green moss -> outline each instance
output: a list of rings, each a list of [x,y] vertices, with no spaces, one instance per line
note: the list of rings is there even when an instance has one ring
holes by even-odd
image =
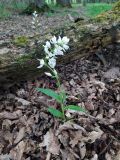
[[[116,5],[114,5],[112,10],[116,12],[116,11],[119,12],[120,12],[120,0],[119,1],[114,4]]]
[[[23,47],[29,44],[29,39],[28,38],[24,36],[19,36],[21,37],[16,37],[13,41],[13,42],[15,45]]]
[[[120,20],[120,1],[119,1],[116,3],[115,4],[112,9],[113,10],[107,11],[109,12],[105,12],[101,14],[100,14],[93,19],[95,22],[106,22],[119,20],[118,21]]]

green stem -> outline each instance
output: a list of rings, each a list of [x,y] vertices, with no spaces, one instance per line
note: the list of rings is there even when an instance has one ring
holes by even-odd
[[[46,64],[47,68],[49,68],[51,72],[52,72],[56,79],[57,83],[57,87],[59,88],[59,92],[62,93],[64,92],[61,90],[61,86],[58,74],[55,74],[55,73],[51,67],[48,67],[50,66]],[[61,98],[62,100],[60,104],[61,105],[61,109],[63,116],[64,122],[66,120],[64,110],[64,99],[63,94],[61,94]]]

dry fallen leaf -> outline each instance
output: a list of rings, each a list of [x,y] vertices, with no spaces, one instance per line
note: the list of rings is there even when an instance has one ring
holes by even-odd
[[[105,88],[105,83],[102,82],[97,80],[92,81],[90,83],[94,85],[97,90],[98,90],[100,95],[102,95],[103,91],[107,90],[106,86]]]
[[[24,127],[20,128],[20,129],[16,138],[14,142],[14,144],[17,144],[21,139],[22,141],[22,139],[25,135],[25,127]]]
[[[62,125],[60,125],[56,133],[56,135],[58,135],[64,130],[74,129],[75,130],[82,130],[85,134],[86,132],[86,130],[82,127],[81,126],[74,123],[67,121],[69,122],[66,122]]]
[[[80,142],[79,144],[80,154],[82,160],[85,156],[86,154],[86,146],[84,142]]]
[[[0,119],[5,119],[14,120],[19,118],[20,116],[21,118],[22,112],[21,110],[16,110],[18,111],[11,112],[13,113],[5,111],[0,113]]]
[[[120,77],[120,69],[117,67],[112,67],[114,68],[110,68],[107,72],[105,72],[103,76],[104,78],[109,80],[114,79],[118,79],[116,78]]]
[[[90,159],[93,160],[98,160],[98,155],[96,154]]]
[[[119,150],[115,158],[113,159],[116,160],[120,160],[120,150]]]
[[[76,159],[72,153],[67,149],[61,149],[60,151],[62,156],[62,160],[76,160]]]
[[[21,98],[16,97],[15,99],[19,102],[24,106],[28,106],[32,103],[31,102]]]
[[[96,141],[96,139],[100,139],[103,133],[103,131],[101,130],[97,131],[93,131],[88,133],[87,137],[83,137],[81,141],[92,143]]]
[[[59,155],[60,147],[60,145],[56,136],[55,135],[53,130],[48,131],[44,136],[44,139],[42,143],[38,145],[41,147],[39,148],[44,147],[46,147],[46,150],[51,153],[55,155]]]
[[[73,138],[72,137],[69,143],[73,149],[75,146],[76,145],[81,141],[82,135],[82,131],[80,130],[76,131],[73,131],[73,136],[72,134]]]
[[[111,155],[107,152],[105,155],[106,160],[112,160]]]
[[[10,151],[10,156],[11,156],[13,160],[22,160],[23,156],[23,154],[25,151],[26,145],[26,141],[21,141],[17,146]]]

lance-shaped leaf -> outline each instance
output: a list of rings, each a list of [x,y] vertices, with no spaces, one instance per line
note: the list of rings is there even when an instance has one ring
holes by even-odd
[[[61,101],[61,96],[54,91],[50,89],[38,88],[37,87],[37,91],[40,92],[41,92],[53,98],[58,102],[61,103],[62,99]]]
[[[49,106],[48,110],[52,115],[59,118],[63,118],[63,116],[62,112],[61,112],[58,110],[54,108],[50,107]]]
[[[67,105],[69,106],[65,106],[64,109],[65,110],[69,110],[67,109],[78,111],[82,112],[86,112],[86,110],[79,106],[73,105]]]

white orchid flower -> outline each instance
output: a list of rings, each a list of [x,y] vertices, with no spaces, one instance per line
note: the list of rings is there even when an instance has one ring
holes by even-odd
[[[52,75],[51,73],[47,72],[45,72],[46,75],[52,77],[53,77],[54,74],[55,75],[57,75],[57,71],[55,69],[56,64],[56,60],[57,56],[62,55],[64,55],[64,51],[65,53],[67,49],[68,51],[69,47],[68,44],[69,40],[66,36],[62,38],[59,36],[58,40],[55,36],[49,41],[46,41],[45,45],[43,45],[45,54],[45,58],[43,59],[38,59],[40,62],[40,66],[36,67],[38,68],[42,68],[45,64],[49,69],[51,68],[53,72],[53,75]]]
[[[59,50],[64,50],[62,49],[64,48],[59,45],[54,46]]]
[[[53,57],[52,51],[51,53],[47,47],[45,47],[44,50],[46,54],[46,58],[48,59],[52,57]]]
[[[52,57],[52,58],[49,59],[48,64],[51,68],[55,68],[56,64],[56,59]]]
[[[45,47],[50,48],[51,46],[50,42],[48,41],[47,40]]]
[[[46,75],[50,77],[52,77],[52,74],[48,72],[45,72]]]
[[[44,50],[46,54],[49,54],[50,52],[48,47],[44,46]]]
[[[54,55],[64,55],[63,51],[58,48],[55,48],[54,51]]]
[[[36,17],[38,16],[37,12],[35,11],[34,10],[33,16]]]
[[[35,24],[34,20],[33,22],[32,20],[32,24]]]
[[[66,50],[70,49],[69,48],[69,46],[65,44],[63,44],[63,48]]]
[[[62,39],[59,35],[58,41],[57,41],[59,44],[62,43]]]
[[[69,40],[69,38],[67,38],[66,36],[62,38],[63,45],[64,44],[68,44]]]
[[[39,65],[37,68],[42,68],[43,67],[45,63],[43,59],[38,59],[40,63],[40,67]]]

